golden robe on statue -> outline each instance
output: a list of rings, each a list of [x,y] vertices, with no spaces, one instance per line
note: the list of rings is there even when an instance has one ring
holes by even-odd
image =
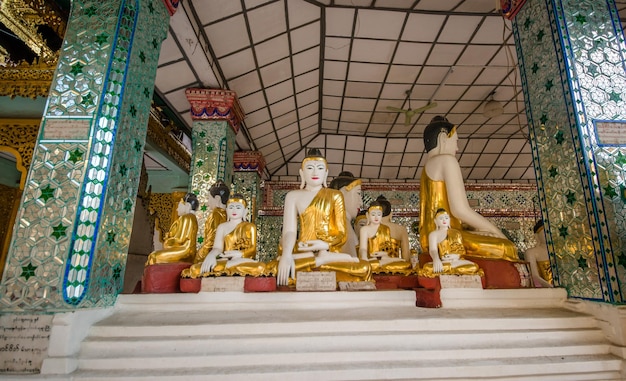
[[[230,276],[234,275],[247,276],[260,276],[265,275],[265,264],[255,260],[256,254],[256,241],[257,233],[255,224],[248,222],[240,222],[235,229],[224,237],[224,252],[236,250],[242,252],[242,257],[229,259],[218,259],[217,263],[211,273],[202,274],[203,276],[220,275],[225,275]]]
[[[182,262],[192,262],[196,252],[196,243],[198,227],[196,216],[191,213],[180,216],[171,226],[165,238],[162,249],[151,253],[148,257],[146,266],[154,264]]]
[[[308,252],[298,251],[298,243],[313,240],[322,240],[328,243],[330,253],[339,253],[347,238],[346,233],[346,222],[343,197],[340,191],[323,187],[318,192],[309,205],[299,216],[300,233],[293,252],[295,254]],[[371,281],[371,267],[367,260],[359,260],[359,262],[339,262],[329,263],[316,267],[314,255],[308,257],[295,259],[296,271],[309,271],[313,270],[326,271],[334,271],[337,275],[337,281]]]
[[[450,213],[450,227],[459,231],[461,235],[464,248],[467,256],[491,259],[500,259],[510,261],[519,261],[516,246],[510,241],[506,239],[473,233],[462,229],[461,221]],[[421,208],[420,217],[420,241],[422,249],[427,253],[429,248],[428,236],[431,231],[436,230],[434,218],[437,210],[440,209],[450,210],[445,182],[430,179],[424,170],[422,174],[420,186],[421,188],[420,193],[421,197],[420,204]]]
[[[398,274],[408,274],[413,271],[410,263],[402,259],[399,254],[399,242],[391,237],[391,232],[389,227],[383,224],[379,224],[376,234],[372,237],[368,238],[368,255],[373,274],[381,274],[385,273]],[[372,254],[378,252],[387,252],[388,258],[373,259]],[[398,258],[392,262],[386,263],[391,258]],[[395,248],[394,247],[394,242],[396,243]]]
[[[193,262],[201,264],[208,254],[213,247],[217,228],[221,223],[226,222],[227,219],[226,212],[223,208],[215,207],[208,216],[205,222],[204,229],[203,245],[201,247],[197,252]]]

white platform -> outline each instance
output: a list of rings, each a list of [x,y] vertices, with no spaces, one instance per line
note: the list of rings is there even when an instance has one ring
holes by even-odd
[[[563,308],[564,290],[525,290],[503,293],[486,291],[470,295],[462,291],[444,296],[451,308],[429,309],[415,307],[415,294],[411,291],[339,292],[316,293],[302,292],[121,295],[112,315],[93,325],[76,358],[78,369],[69,375],[20,377],[10,379],[127,380],[500,380],[621,380],[622,359],[610,353],[615,352],[593,317]],[[488,307],[507,298],[509,304],[502,308]],[[458,300],[475,300],[471,306],[462,305]],[[532,309],[529,301],[538,300]]]

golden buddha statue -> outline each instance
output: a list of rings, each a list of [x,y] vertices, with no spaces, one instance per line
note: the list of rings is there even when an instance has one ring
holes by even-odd
[[[344,200],[340,191],[327,188],[326,183],[328,172],[326,160],[317,149],[311,149],[301,164],[300,174],[302,181],[300,189],[290,191],[286,194],[283,217],[282,252],[277,264],[277,285],[287,285],[295,279],[296,271],[334,271],[337,275],[337,281],[371,281],[371,268],[368,262],[341,252],[346,240],[346,221]],[[298,233],[298,217],[300,229]]]
[[[464,259],[465,249],[462,240],[461,234],[458,230],[450,228],[450,217],[448,213],[445,209],[439,209],[435,214],[435,219],[436,229],[429,233],[429,251],[432,261],[424,264],[418,273],[419,275],[432,278],[442,274],[449,275],[476,275],[483,276],[484,272],[477,264],[468,260]]]
[[[528,248],[524,254],[524,259],[529,262],[531,275],[535,286],[538,287],[545,287],[549,288],[553,287],[553,275],[549,259],[545,234],[543,220],[539,220],[535,225],[533,229],[537,243],[534,247]]]
[[[197,208],[199,203],[195,194],[191,193],[187,193],[178,204],[177,211],[179,218],[172,224],[168,233],[166,234],[162,249],[153,252],[149,255],[145,266],[164,263],[187,262],[192,262],[196,252],[196,243],[198,227],[197,220],[194,212]]]
[[[331,181],[329,188],[338,190],[342,193],[344,200],[346,219],[346,242],[340,251],[349,254],[354,257],[357,257],[357,252],[356,248],[358,244],[359,239],[354,230],[351,221],[356,218],[363,205],[362,199],[361,180],[354,177],[354,175],[350,172],[345,171],[341,173]]]
[[[228,187],[222,180],[219,180],[209,188],[210,197],[207,201],[208,213],[209,213],[205,221],[204,228],[203,244],[197,252],[193,262],[195,264],[201,264],[213,247],[217,228],[219,225],[227,220],[225,205],[229,197],[230,191]]]
[[[360,229],[360,236],[359,253],[361,258],[369,261],[374,274],[408,274],[412,272],[412,268],[411,263],[400,257],[398,251],[392,248],[392,241],[390,228],[387,225],[381,224],[383,216],[383,205],[379,202],[375,201],[370,204],[367,213],[368,224],[364,226]]]
[[[409,262],[410,262],[411,253],[410,248],[408,234],[406,227],[393,222],[392,219],[392,212],[391,203],[382,195],[376,199],[383,207],[383,215],[382,224],[383,224],[389,227],[391,236],[391,249],[396,257],[400,257]]]
[[[265,264],[256,260],[257,229],[255,224],[245,221],[248,213],[247,204],[242,195],[236,194],[227,200],[226,206],[227,220],[218,226],[213,247],[201,264],[195,264],[181,273],[182,277],[196,278],[200,276],[264,276],[266,268]]]
[[[456,127],[450,123],[443,116],[435,116],[424,132],[424,143],[428,156],[426,163],[422,172],[420,190],[420,242],[423,250],[429,251],[429,233],[436,229],[435,222],[435,215],[438,209],[444,209],[450,212],[450,227],[460,231],[467,256],[512,261],[519,261],[516,246],[506,238],[502,231],[469,206],[460,167],[455,155],[458,149]],[[462,223],[475,230],[463,230]]]

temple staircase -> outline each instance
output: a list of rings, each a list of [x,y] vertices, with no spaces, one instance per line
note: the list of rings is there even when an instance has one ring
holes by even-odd
[[[562,308],[565,297],[564,290],[479,290],[480,295],[458,293],[442,294],[443,309],[415,308],[415,292],[391,290],[361,292],[297,292],[245,293],[225,292],[190,294],[121,295],[112,315],[92,326],[81,347],[77,370],[68,376],[73,380],[344,380],[622,380],[622,359],[611,352],[617,352],[607,340],[593,317]]]

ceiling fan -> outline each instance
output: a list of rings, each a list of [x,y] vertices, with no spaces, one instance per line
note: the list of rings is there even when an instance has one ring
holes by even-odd
[[[412,109],[410,103],[411,102],[410,97],[411,93],[410,90],[407,90],[406,93],[408,97],[409,109],[402,109],[390,106],[386,106],[388,110],[405,114],[405,120],[404,125],[410,125],[412,117],[429,109],[437,106],[437,102],[431,102],[424,106],[416,109]]]

